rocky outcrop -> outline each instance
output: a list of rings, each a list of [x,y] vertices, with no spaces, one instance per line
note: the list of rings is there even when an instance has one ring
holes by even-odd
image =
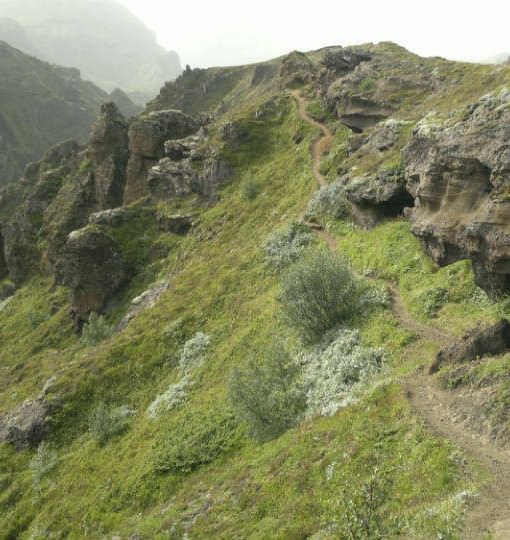
[[[118,325],[116,330],[120,331],[127,327],[130,322],[146,310],[157,304],[163,293],[167,291],[170,285],[170,284],[167,280],[163,280],[154,284],[140,295],[133,299],[127,312]]]
[[[416,198],[415,209],[409,213],[413,233],[421,239],[429,255],[442,267],[462,259],[471,259],[475,273],[477,284],[490,294],[498,294],[510,289],[510,145],[510,91],[504,90],[498,95],[488,95],[467,110],[464,117],[456,123],[430,117],[419,123],[410,142],[403,150],[408,189]]]
[[[406,188],[405,180],[402,170],[393,170],[383,171],[375,175],[368,175],[345,179],[345,192],[347,199],[351,202],[354,221],[364,227],[372,227],[386,217],[396,217],[403,214],[405,208],[414,206],[414,199]]]
[[[200,146],[206,135],[202,130],[195,135],[175,141],[170,141],[165,144],[165,152],[167,156],[149,171],[147,182],[151,199],[155,201],[171,199],[196,194],[211,200],[215,199],[218,188],[227,183],[233,175],[233,169],[227,162],[216,155],[214,151],[201,150]]]
[[[49,434],[49,425],[50,415],[59,407],[59,400],[48,400],[48,394],[57,379],[53,376],[46,383],[41,393],[34,399],[28,399],[10,411],[0,416],[0,443],[9,443],[14,445],[17,450],[36,447]]]
[[[96,203],[100,209],[104,209],[118,206],[122,204],[124,188],[126,183],[126,170],[129,156],[128,145],[128,124],[113,102],[102,105],[100,118],[94,124],[91,131],[89,146],[87,154],[94,177]]]
[[[193,225],[193,216],[189,214],[176,214],[172,215],[159,215],[157,218],[157,224],[160,231],[181,235],[187,234]]]
[[[147,173],[164,155],[164,146],[166,141],[184,138],[196,132],[199,128],[198,123],[188,115],[176,110],[165,110],[152,112],[138,117],[132,123],[129,130],[129,148],[130,154],[127,171],[127,179],[123,203],[128,204],[148,194]]]
[[[435,360],[429,370],[430,375],[436,372],[444,365],[467,362],[481,357],[500,354],[510,350],[510,324],[505,318],[495,324],[486,328],[476,328],[463,336],[461,340],[441,350],[437,355]]]
[[[317,68],[314,63],[310,60],[306,54],[298,51],[293,51],[284,58],[281,65],[279,77],[279,84],[280,88],[291,88],[297,85],[301,85],[309,83],[315,78],[317,72]]]
[[[102,312],[108,301],[128,279],[128,266],[123,257],[118,243],[105,232],[96,226],[90,226],[70,234],[61,252],[56,268],[56,282],[70,288],[71,292],[72,316],[78,328],[82,326],[91,312]]]

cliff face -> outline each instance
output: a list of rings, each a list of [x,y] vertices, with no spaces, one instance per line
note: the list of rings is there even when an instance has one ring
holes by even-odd
[[[91,80],[109,93],[117,87],[130,92],[142,92],[149,98],[156,94],[164,81],[176,78],[181,72],[180,60],[175,52],[166,50],[157,44],[154,34],[138,19],[120,4],[111,0],[90,1],[86,0],[67,0],[63,2],[56,0],[0,0],[0,11],[3,17],[10,18],[11,24],[0,24],[0,39],[16,38],[16,42],[24,51],[57,64],[78,68],[86,79]],[[12,27],[16,22],[21,28],[21,32]],[[22,31],[26,39],[21,39]]]
[[[510,91],[505,89],[498,93],[487,95],[466,110],[462,119],[452,125],[435,124],[431,117],[416,128],[410,141],[403,151],[409,191],[415,196],[416,204],[410,215],[413,233],[423,240],[426,250],[439,265],[446,265],[462,259],[471,258],[478,284],[490,293],[508,292],[510,285],[510,150],[508,144],[510,137]]]

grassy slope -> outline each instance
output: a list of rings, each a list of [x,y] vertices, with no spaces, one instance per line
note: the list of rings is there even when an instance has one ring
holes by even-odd
[[[252,139],[234,155],[238,172],[235,183],[223,190],[219,204],[203,212],[199,232],[184,239],[166,238],[172,250],[160,273],[171,276],[172,287],[159,304],[131,324],[127,330],[94,348],[85,348],[70,334],[64,290],[51,291],[49,281],[35,280],[19,291],[0,316],[1,370],[0,400],[3,409],[39,392],[48,376],[58,374],[51,396],[65,395],[64,408],[55,416],[52,442],[59,455],[58,465],[44,482],[40,498],[35,498],[28,464],[34,452],[15,453],[7,446],[0,447],[0,538],[99,537],[109,533],[125,536],[138,531],[143,538],[180,538],[186,529],[190,538],[305,538],[322,530],[326,539],[328,524],[343,520],[342,510],[378,466],[382,477],[390,479],[383,509],[394,534],[402,526],[419,538],[451,537],[461,509],[454,494],[477,485],[478,476],[464,468],[462,457],[448,443],[434,439],[412,413],[398,380],[421,364],[429,362],[437,345],[418,342],[400,327],[389,311],[379,311],[360,323],[366,343],[384,347],[390,368],[358,404],[346,408],[333,417],[302,424],[275,441],[258,447],[237,430],[232,431],[230,449],[215,461],[186,475],[154,471],[160,435],[187,412],[198,423],[210,409],[220,416],[229,416],[225,392],[226,372],[247,355],[260,350],[275,334],[293,338],[280,323],[277,301],[278,281],[263,262],[260,247],[269,232],[299,215],[314,188],[308,150],[314,135],[297,117],[290,97],[279,103],[279,114],[249,122]],[[418,298],[428,287],[448,289],[448,301],[437,309],[438,324],[449,323],[457,332],[479,318],[492,319],[500,308],[485,302],[478,306],[471,270],[464,262],[439,272],[421,251],[404,222],[388,222],[367,233],[342,223],[331,226],[340,239],[340,248],[359,269],[372,268],[382,277],[397,280],[413,312],[422,318],[432,314]],[[152,422],[144,413],[151,400],[177,378],[175,363],[179,344],[199,330],[212,336],[212,348],[205,365],[199,372],[190,402],[180,411],[167,414]],[[101,448],[87,434],[87,416],[100,400],[116,404],[127,404],[137,410],[128,430]],[[240,197],[239,184],[247,176],[258,181],[262,193],[252,202]],[[297,147],[291,137],[298,130],[307,136]],[[253,110],[243,113],[252,120]]]

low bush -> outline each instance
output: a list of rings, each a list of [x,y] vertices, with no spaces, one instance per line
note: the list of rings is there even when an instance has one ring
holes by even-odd
[[[229,396],[238,421],[247,425],[250,436],[261,442],[267,441],[277,437],[298,423],[301,418],[305,408],[305,393],[299,383],[300,369],[281,345],[273,345],[266,353],[262,359],[250,358],[245,365],[234,369],[229,382]]]
[[[157,396],[148,407],[147,412],[148,416],[153,419],[163,412],[167,412],[184,404],[188,398],[188,391],[192,384],[194,383],[185,377],[178,382],[169,386],[167,390],[164,393]]]
[[[298,259],[303,254],[305,250],[313,241],[313,237],[307,227],[296,222],[292,222],[290,225],[280,230],[273,232],[268,238],[264,246],[264,251],[266,259],[272,267],[279,271],[287,267]]]
[[[183,376],[190,373],[194,369],[199,367],[205,362],[205,353],[210,346],[211,340],[209,336],[202,332],[197,332],[193,337],[184,343],[181,350],[178,363],[181,374]]]
[[[135,413],[126,406],[113,407],[106,405],[101,401],[89,418],[89,431],[98,442],[103,445],[112,437],[123,432],[126,428],[130,417]]]
[[[318,190],[309,201],[305,215],[307,219],[326,217],[334,219],[340,219],[349,217],[350,213],[350,204],[345,195],[345,189],[342,183],[337,181]]]
[[[383,358],[383,351],[362,346],[360,334],[357,330],[342,329],[328,334],[322,341],[311,350],[300,355],[299,362],[303,371],[303,384],[306,390],[306,417],[310,417],[332,415],[353,399],[352,391],[358,384],[366,382],[381,369]]]
[[[36,453],[30,462],[29,466],[31,473],[34,490],[38,496],[42,489],[42,482],[47,475],[55,468],[58,463],[58,456],[55,450],[54,451],[48,442],[44,441],[38,446]]]
[[[351,273],[345,262],[338,254],[328,251],[317,251],[304,256],[293,266],[289,269],[283,279],[280,297],[285,319],[289,325],[296,329],[303,340],[308,343],[316,342],[328,331],[351,320],[357,311],[358,303],[358,289]]]
[[[113,333],[113,328],[108,323],[104,317],[92,312],[90,315],[88,320],[83,327],[81,339],[82,343],[88,346],[93,346],[111,337]]]
[[[216,407],[200,411],[187,411],[172,419],[167,427],[156,442],[156,448],[155,469],[160,472],[188,473],[203,465],[211,462],[235,446],[239,438],[239,431],[233,415],[229,412]]]
[[[259,183],[251,177],[247,177],[241,182],[240,187],[240,191],[242,199],[249,201],[254,200],[259,194],[261,189]]]

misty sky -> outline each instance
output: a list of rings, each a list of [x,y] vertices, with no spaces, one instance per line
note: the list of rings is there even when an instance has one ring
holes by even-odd
[[[347,0],[308,0],[304,2],[297,0],[192,0],[118,0],[142,19],[157,34],[158,40],[162,45],[179,53],[184,64],[188,63],[195,67],[208,67],[214,65],[230,65],[265,60],[293,50],[309,50],[328,45],[345,45],[388,40],[394,41],[421,55],[429,56],[438,55],[453,59],[480,60],[505,52],[510,52],[510,0]]]

